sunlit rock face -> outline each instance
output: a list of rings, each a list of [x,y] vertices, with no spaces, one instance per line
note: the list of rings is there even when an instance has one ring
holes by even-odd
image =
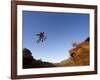
[[[89,61],[90,63],[89,59],[90,61],[89,56],[90,52],[89,47],[90,49],[89,42],[89,38],[88,38],[82,42],[79,44],[78,44],[71,49],[69,50],[70,58],[68,59],[66,59],[62,61],[57,65],[61,66],[85,66],[89,65]]]
[[[78,45],[74,48],[69,51],[70,53],[70,55],[75,65],[89,65],[89,52],[90,54],[89,47],[89,41],[86,41],[82,42],[82,43]]]

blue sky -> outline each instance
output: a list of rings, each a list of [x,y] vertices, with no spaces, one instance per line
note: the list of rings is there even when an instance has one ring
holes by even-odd
[[[58,62],[68,58],[69,56],[69,52],[68,52],[72,47],[72,43],[76,41],[78,41],[80,42],[86,39],[89,35],[89,14],[71,13],[64,13],[48,12],[43,12],[27,11],[23,11],[23,48],[27,48],[31,51],[34,58],[38,59],[42,59],[44,61],[54,62]],[[44,42],[36,43],[36,40],[39,38],[35,35],[39,32],[45,32],[45,34],[47,37],[47,38]]]

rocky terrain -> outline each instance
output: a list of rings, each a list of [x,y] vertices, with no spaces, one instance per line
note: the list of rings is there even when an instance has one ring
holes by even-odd
[[[70,57],[69,59],[66,59],[62,61],[61,62],[56,64],[58,66],[84,66],[89,65],[89,51],[90,53],[89,48],[89,38],[86,39],[86,40],[77,45],[73,48],[70,50],[69,49]]]
[[[80,43],[76,45],[71,49],[69,50],[70,58],[69,59],[65,59],[58,63],[52,64],[54,63],[47,62],[43,62],[45,61],[35,59],[32,55],[31,51],[29,49],[25,48],[23,50],[23,68],[36,68],[51,67],[57,67],[72,66],[84,66],[89,65],[89,51],[90,53],[89,48],[89,38],[87,38],[87,39]]]
[[[23,50],[23,68],[37,68],[50,67],[55,67],[55,65],[49,62],[43,62],[45,61],[35,59],[32,55],[31,51],[29,49],[25,48]]]

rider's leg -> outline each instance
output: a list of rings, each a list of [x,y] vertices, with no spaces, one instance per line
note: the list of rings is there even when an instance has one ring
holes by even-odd
[[[41,39],[42,41],[43,43],[43,38]]]

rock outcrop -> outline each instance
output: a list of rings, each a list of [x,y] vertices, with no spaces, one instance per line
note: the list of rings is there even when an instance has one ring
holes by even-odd
[[[84,66],[89,65],[89,59],[90,61],[89,56],[90,51],[89,48],[90,48],[89,45],[89,38],[86,39],[86,40],[81,43],[77,45],[73,48],[70,50],[69,49],[70,57],[69,59],[66,59],[57,64],[59,66]]]
[[[23,50],[23,68],[37,68],[50,67],[55,67],[55,65],[49,62],[43,62],[45,61],[35,59],[32,55],[32,53],[29,49],[25,48]]]

